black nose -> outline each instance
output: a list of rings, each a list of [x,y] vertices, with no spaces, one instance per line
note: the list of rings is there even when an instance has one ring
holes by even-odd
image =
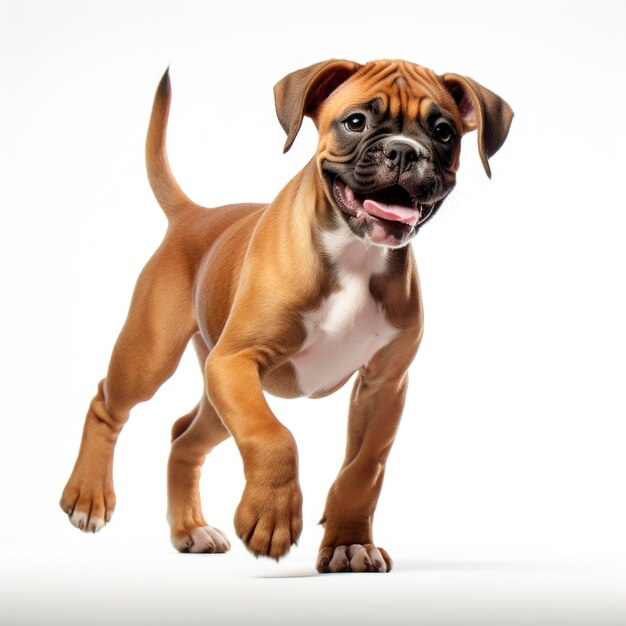
[[[387,165],[391,168],[398,168],[401,173],[410,167],[412,163],[416,162],[420,158],[421,152],[418,148],[418,146],[403,140],[393,139],[384,143],[382,149]]]

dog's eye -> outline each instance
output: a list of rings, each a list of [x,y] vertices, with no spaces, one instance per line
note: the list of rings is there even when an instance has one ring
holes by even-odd
[[[365,129],[366,121],[366,116],[360,113],[354,113],[344,120],[344,125],[346,129],[352,132],[361,132]]]
[[[446,122],[438,122],[434,128],[434,135],[437,140],[443,143],[449,143],[454,136],[455,135],[454,130],[450,124]]]

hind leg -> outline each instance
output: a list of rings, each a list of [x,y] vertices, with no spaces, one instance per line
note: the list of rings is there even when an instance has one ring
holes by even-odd
[[[102,381],[86,415],[80,448],[73,471],[61,497],[60,506],[67,513],[72,524],[83,531],[97,532],[110,520],[115,506],[115,495],[113,485],[113,461],[115,444],[132,408],[137,404],[152,397],[158,389],[174,372],[186,346],[195,329],[191,293],[192,285],[187,268],[166,249],[162,249],[152,258],[139,277],[126,322],[114,347],[106,378]]]
[[[199,485],[202,466],[207,455],[213,448],[230,436],[204,393],[201,401],[193,411],[175,422],[172,431],[172,445],[168,465],[168,520],[171,530],[171,539],[175,548],[181,552],[227,552],[230,548],[230,543],[223,533],[206,522],[202,512]],[[206,345],[199,335],[195,335],[193,339],[200,363],[203,364],[209,354]]]
[[[173,439],[168,466],[168,521],[170,525],[172,545],[181,552],[227,552],[231,544],[222,532],[208,524],[202,513],[199,485],[202,466],[207,455],[213,448],[230,436],[206,397],[205,395],[194,411],[176,422],[173,429]]]

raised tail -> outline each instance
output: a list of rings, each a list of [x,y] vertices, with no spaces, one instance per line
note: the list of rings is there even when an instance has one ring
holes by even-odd
[[[146,141],[146,162],[148,178],[155,197],[169,220],[175,217],[188,208],[196,206],[185,194],[180,187],[174,177],[169,164],[166,148],[166,131],[169,114],[171,97],[171,88],[168,66],[156,90]]]

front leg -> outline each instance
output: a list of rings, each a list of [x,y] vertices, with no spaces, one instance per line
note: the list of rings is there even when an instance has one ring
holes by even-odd
[[[277,559],[286,554],[299,537],[302,529],[302,497],[298,477],[298,454],[293,436],[274,416],[266,402],[260,381],[258,357],[252,350],[229,354],[217,347],[206,361],[207,394],[223,422],[233,436],[242,456],[246,485],[235,516],[235,528],[238,535],[256,556],[267,556]]]
[[[317,570],[322,573],[350,571],[363,572],[388,572],[393,564],[386,551],[374,545],[372,530],[373,518],[382,486],[386,461],[396,434],[404,405],[408,379],[406,371],[391,367],[393,361],[381,354],[377,356],[369,367],[360,369],[352,392],[348,428],[348,436],[345,460],[337,478],[329,491],[324,514],[321,521],[325,529],[316,564]]]

